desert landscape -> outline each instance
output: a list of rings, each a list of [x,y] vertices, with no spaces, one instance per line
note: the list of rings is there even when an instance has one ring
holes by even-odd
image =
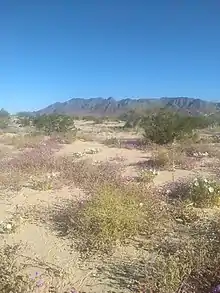
[[[73,0],[0,0],[0,239],[0,293],[220,293],[220,32],[219,1]]]
[[[211,288],[218,284],[220,259],[218,250],[220,235],[220,189],[219,176],[220,158],[219,125],[209,126],[194,130],[192,136],[186,135],[171,142],[163,144],[146,141],[146,128],[140,126],[129,128],[124,127],[125,121],[111,120],[95,121],[78,119],[71,122],[71,131],[62,130],[48,133],[45,126],[49,120],[32,123],[27,118],[17,117],[6,117],[10,124],[3,128],[0,137],[1,154],[0,167],[1,192],[0,219],[0,293],[31,292],[77,293],[126,292],[151,293],[210,292]],[[55,117],[47,115],[45,119],[51,119]]]

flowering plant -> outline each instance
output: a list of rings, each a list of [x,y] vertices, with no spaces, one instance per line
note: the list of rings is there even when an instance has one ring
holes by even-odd
[[[207,207],[220,206],[220,184],[214,180],[209,180],[205,178],[195,178],[191,184],[190,183],[189,198],[190,202],[191,202],[197,207]]]
[[[158,175],[159,175],[159,172],[154,169],[151,169],[147,170],[141,170],[140,172],[139,179],[141,182],[148,183],[153,183],[154,178]]]

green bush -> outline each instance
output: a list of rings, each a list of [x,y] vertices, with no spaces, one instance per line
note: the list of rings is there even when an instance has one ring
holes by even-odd
[[[17,117],[17,119],[16,123],[21,126],[24,127],[32,125],[31,124],[31,118],[27,116],[23,117]]]
[[[8,127],[9,123],[9,119],[7,118],[0,117],[0,129],[6,129]]]
[[[176,112],[172,112],[162,109],[155,113],[148,116],[143,117],[141,123],[142,128],[143,126],[144,132],[144,137],[146,141],[153,142],[161,145],[174,142],[174,140],[178,140],[186,136],[188,137],[193,134],[193,130],[200,128],[203,128],[206,124],[206,118],[181,115]]]
[[[38,130],[42,131],[47,134],[50,135],[53,133],[66,133],[72,131],[76,131],[74,124],[74,118],[66,115],[51,114],[53,115],[44,115],[36,117],[33,120],[33,124],[37,129]]]
[[[3,118],[9,118],[10,116],[9,112],[8,112],[4,109],[2,108],[0,111],[0,117]]]
[[[220,186],[216,181],[212,180],[208,180],[204,178],[195,178],[193,182],[191,183],[189,193],[188,200],[193,203],[195,207],[203,207],[207,208],[210,207],[219,206],[220,204]]]

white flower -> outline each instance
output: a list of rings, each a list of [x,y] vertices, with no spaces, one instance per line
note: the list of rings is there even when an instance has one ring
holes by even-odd
[[[11,224],[7,224],[6,227],[7,230],[11,230],[12,229],[12,225]]]
[[[204,177],[204,182],[207,183],[209,181],[205,178]]]
[[[139,206],[142,207],[143,207],[143,203],[140,203]]]
[[[214,192],[214,188],[210,186],[208,189],[210,193],[213,193]]]
[[[197,181],[195,181],[194,184],[194,186],[198,187],[199,186],[199,182]]]

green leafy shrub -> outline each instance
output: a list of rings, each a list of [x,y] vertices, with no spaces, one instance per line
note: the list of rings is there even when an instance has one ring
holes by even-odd
[[[156,176],[159,175],[159,172],[155,170],[151,169],[147,170],[141,170],[139,173],[138,180],[141,182],[148,184],[153,184],[153,181]]]
[[[220,187],[219,183],[213,180],[209,180],[204,178],[195,178],[193,182],[190,184],[190,188],[188,198],[189,201],[193,203],[195,207],[210,207],[219,206],[220,204]]]
[[[16,122],[19,126],[24,127],[31,126],[32,122],[32,121],[31,117],[26,116],[24,117],[17,117],[17,121]]]
[[[37,129],[38,130],[42,131],[48,135],[50,135],[53,133],[66,133],[72,131],[76,132],[76,130],[74,124],[74,118],[66,115],[61,115],[54,114],[50,115],[45,115],[33,118],[33,124]]]
[[[161,109],[161,110],[153,114],[146,116],[142,118],[141,126],[143,127],[144,131],[144,137],[147,142],[153,142],[161,145],[174,142],[174,140],[178,140],[186,136],[188,137],[193,135],[193,130],[195,129],[202,128],[205,124],[201,118],[191,116],[187,116],[181,115],[177,113],[168,111]]]

